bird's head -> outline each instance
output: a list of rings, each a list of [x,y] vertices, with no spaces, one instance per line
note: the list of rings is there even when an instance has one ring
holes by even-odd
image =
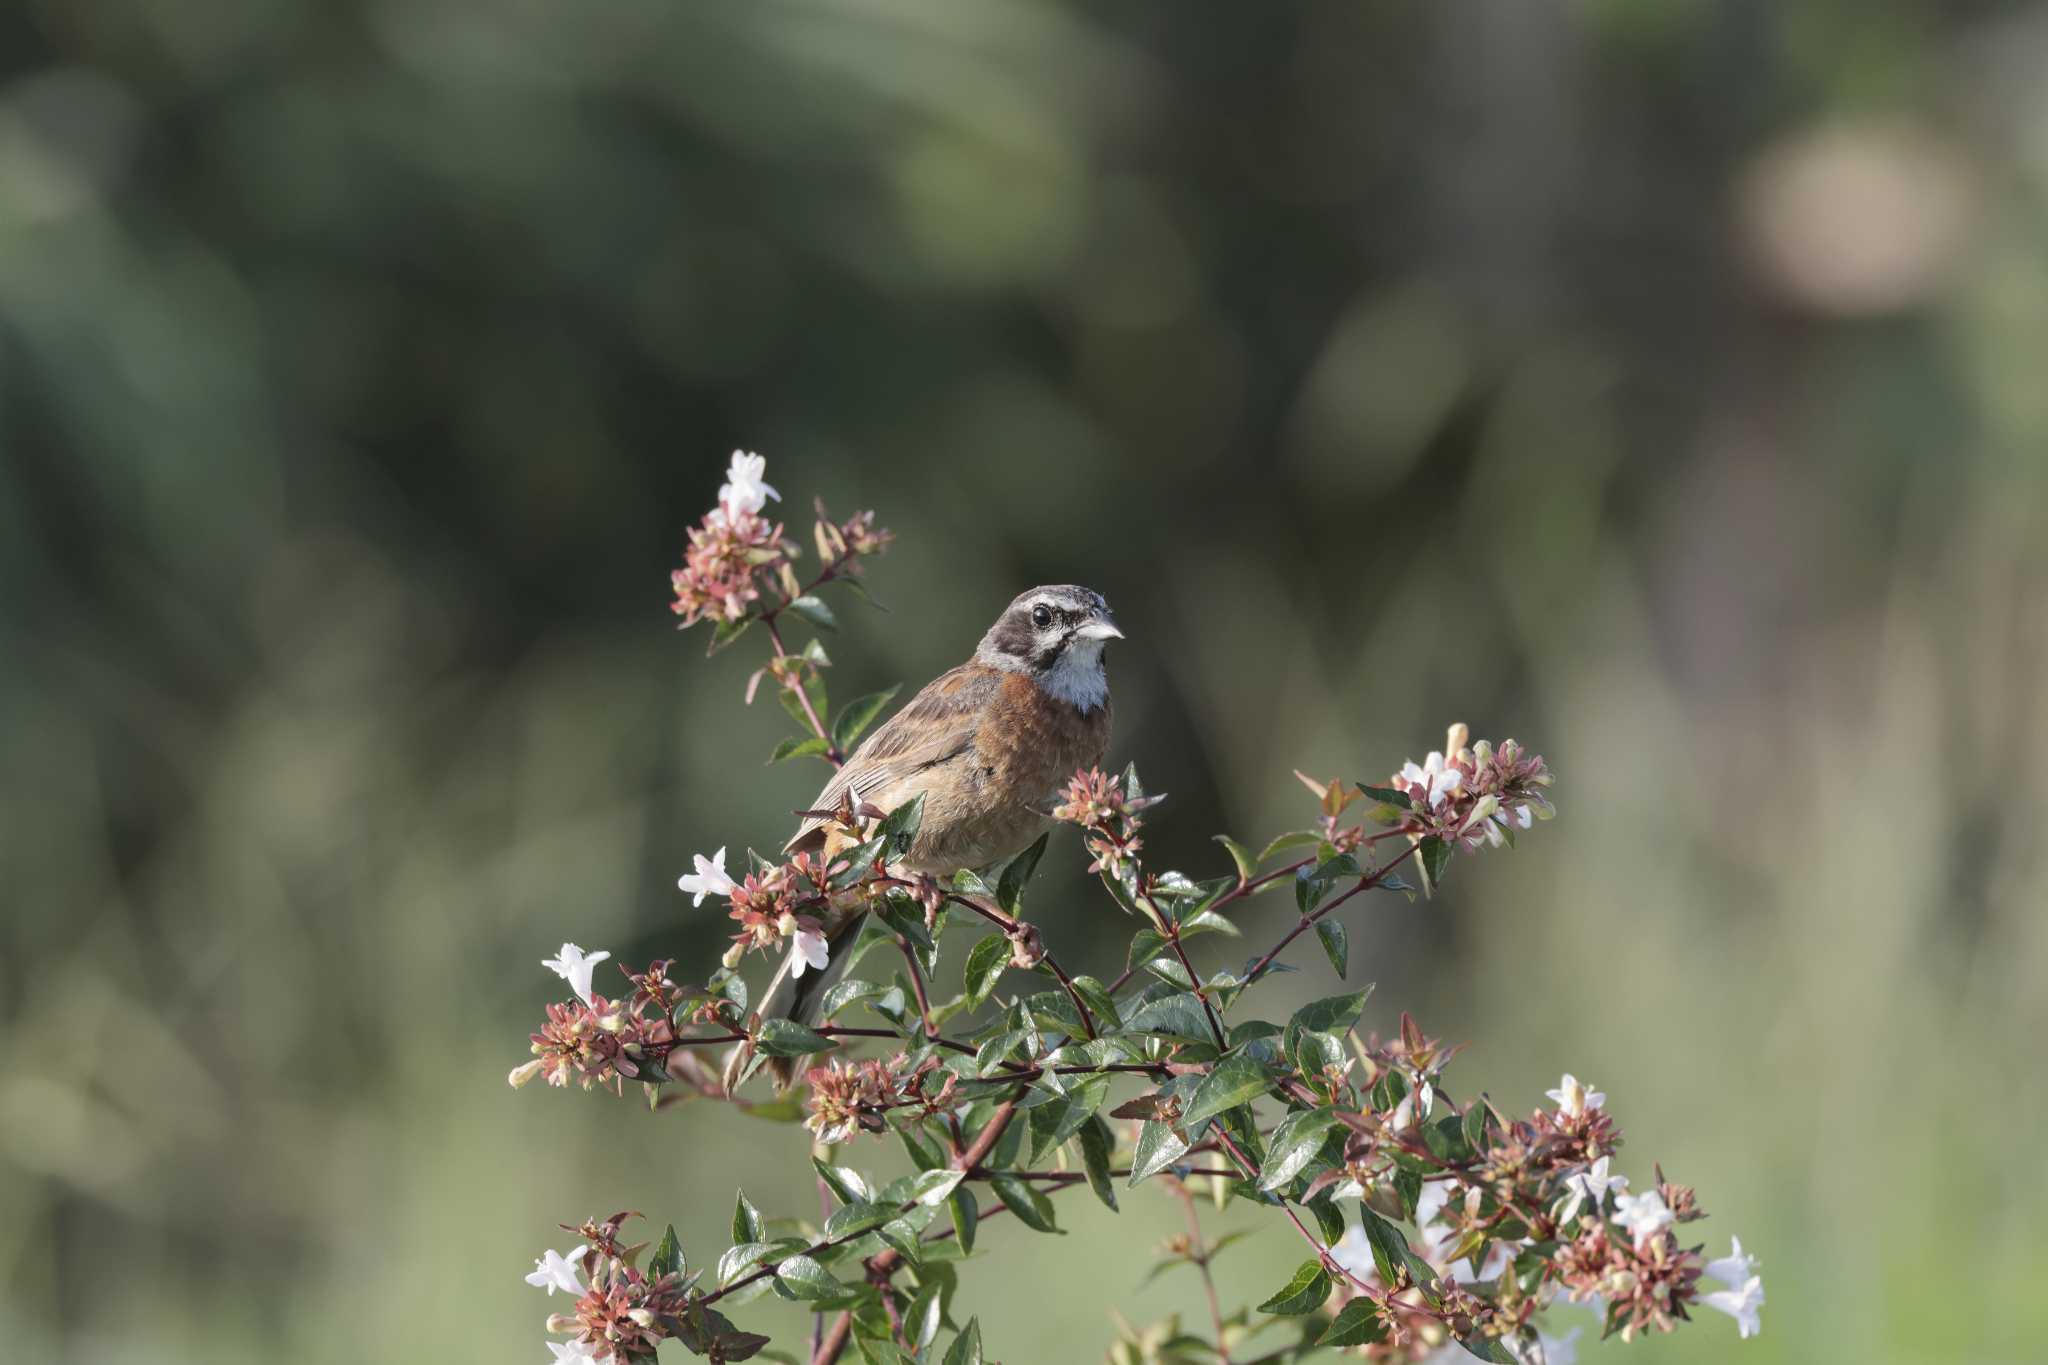
[[[976,658],[986,665],[1032,673],[1050,691],[1086,708],[1105,696],[1101,653],[1108,640],[1124,638],[1100,594],[1074,584],[1033,587],[1015,598],[982,638]]]

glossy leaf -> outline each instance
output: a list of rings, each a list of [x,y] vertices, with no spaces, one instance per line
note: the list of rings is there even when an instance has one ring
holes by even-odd
[[[974,1246],[979,1216],[977,1203],[971,1190],[963,1187],[956,1189],[947,1201],[955,1233],[963,1254],[972,1252]]]
[[[1331,1287],[1329,1274],[1319,1260],[1309,1260],[1302,1263],[1290,1280],[1259,1306],[1257,1311],[1278,1315],[1302,1315],[1316,1311],[1328,1300]]]
[[[1107,1124],[1098,1115],[1091,1115],[1078,1133],[1087,1180],[1093,1193],[1114,1212],[1118,1206],[1111,1175],[1110,1158],[1114,1148],[1114,1137]]]
[[[771,1057],[799,1057],[833,1049],[836,1045],[832,1040],[790,1019],[775,1018],[764,1021],[755,1041],[759,1053]]]
[[[1028,1181],[1013,1174],[999,1173],[990,1178],[991,1189],[1025,1226],[1044,1233],[1057,1233],[1055,1209],[1051,1202]]]
[[[988,999],[1001,975],[1011,959],[1012,950],[1009,941],[999,934],[981,939],[969,951],[964,970],[965,993],[970,1007],[978,1007]]]
[[[1325,918],[1316,922],[1315,929],[1331,965],[1341,979],[1347,975],[1348,959],[1348,938],[1343,924],[1334,918]]]
[[[1344,1347],[1378,1343],[1385,1340],[1386,1328],[1377,1306],[1372,1300],[1361,1296],[1350,1300],[1315,1343],[1319,1347]]]
[[[805,1301],[837,1297],[845,1287],[810,1255],[798,1254],[788,1257],[776,1265],[775,1274],[776,1282],[797,1298]]]
[[[1165,1121],[1149,1121],[1142,1124],[1134,1153],[1131,1174],[1126,1183],[1134,1185],[1174,1163],[1188,1150],[1190,1142]]]
[[[675,1228],[670,1223],[648,1263],[648,1274],[655,1278],[682,1271],[684,1261]]]
[[[848,703],[833,722],[831,728],[832,743],[843,753],[850,753],[860,737],[888,705],[900,689],[899,685],[860,697]]]
[[[787,609],[818,628],[835,631],[838,627],[836,615],[823,600],[811,593],[798,597],[788,603]]]
[[[1215,1115],[1267,1092],[1270,1083],[1264,1069],[1241,1051],[1219,1061],[1198,1086],[1183,1113],[1181,1123],[1191,1133],[1197,1125]]]
[[[741,1189],[738,1193],[731,1223],[732,1240],[736,1243],[764,1240],[765,1235],[762,1217]]]
[[[771,754],[770,763],[778,763],[794,758],[825,754],[829,747],[826,741],[814,735],[787,737],[778,743]]]
[[[1314,1158],[1322,1148],[1329,1133],[1341,1123],[1333,1107],[1325,1106],[1291,1114],[1273,1131],[1257,1188],[1266,1191],[1278,1190],[1293,1180]]]
[[[1289,1024],[1304,1032],[1325,1033],[1343,1033],[1356,1023],[1373,988],[1369,985],[1360,991],[1319,999],[1303,1006],[1295,1012]]]
[[[1048,844],[1050,831],[1046,832],[1025,850],[1014,857],[1005,867],[999,879],[997,891],[998,902],[1003,909],[1013,915],[1017,913],[1024,889],[1036,868]]]
[[[955,1339],[943,1358],[942,1365],[984,1365],[981,1333],[978,1324],[978,1318],[970,1317],[968,1324]]]

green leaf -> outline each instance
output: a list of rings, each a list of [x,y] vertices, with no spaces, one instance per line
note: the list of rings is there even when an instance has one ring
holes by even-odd
[[[837,1046],[832,1040],[788,1018],[775,1018],[764,1021],[756,1040],[756,1047],[761,1054],[772,1057],[800,1057],[832,1049]]]
[[[915,796],[892,811],[877,825],[876,836],[886,841],[893,840],[898,851],[907,847],[920,828],[926,793],[920,792]]]
[[[1013,1174],[1000,1173],[990,1176],[991,1188],[1016,1217],[1026,1226],[1042,1233],[1057,1233],[1054,1205],[1028,1181]]]
[[[1206,1015],[1192,993],[1181,992],[1148,1002],[1131,1013],[1123,1025],[1123,1033],[1143,1033],[1189,1042],[1213,1042]]]
[[[707,656],[717,653],[738,639],[753,622],[753,617],[746,617],[737,622],[720,621],[715,625],[707,650]]]
[[[1293,831],[1278,836],[1268,843],[1258,856],[1258,861],[1262,863],[1282,851],[1292,848],[1316,845],[1322,843],[1322,836],[1314,831]]]
[[[1348,941],[1346,932],[1341,922],[1333,918],[1325,918],[1316,922],[1315,929],[1329,960],[1341,980],[1347,975],[1348,955]]]
[[[739,1243],[765,1240],[763,1221],[757,1209],[740,1189],[731,1221],[732,1241]]]
[[[1078,1132],[1088,1184],[1097,1197],[1114,1212],[1118,1207],[1110,1172],[1110,1159],[1114,1146],[1113,1134],[1108,1126],[1099,1116],[1091,1115]]]
[[[943,1358],[942,1365],[984,1365],[981,1335],[977,1318],[971,1316],[968,1324],[959,1334]]]
[[[656,1278],[673,1273],[680,1273],[685,1263],[674,1226],[669,1224],[648,1265],[649,1277]]]
[[[1448,865],[1452,854],[1452,846],[1438,837],[1432,836],[1422,840],[1416,851],[1426,895],[1433,895],[1441,883],[1442,876]]]
[[[903,1256],[907,1262],[913,1265],[920,1264],[923,1258],[924,1248],[918,1230],[906,1220],[898,1218],[885,1221],[876,1232],[880,1240]]]
[[[812,1161],[814,1168],[841,1203],[873,1202],[875,1196],[872,1185],[864,1176],[848,1167],[831,1165],[813,1156]]]
[[[1330,1277],[1319,1260],[1308,1260],[1301,1265],[1289,1281],[1258,1307],[1258,1311],[1278,1315],[1303,1315],[1316,1311],[1328,1300],[1331,1287]]]
[[[827,990],[819,1005],[817,1019],[828,1020],[853,1003],[884,994],[887,988],[879,983],[859,978],[850,978],[836,983]]]
[[[814,735],[806,736],[790,736],[778,742],[769,759],[770,764],[778,763],[794,758],[825,754],[829,747],[826,741]]]
[[[1475,1333],[1468,1336],[1457,1337],[1458,1344],[1468,1353],[1480,1359],[1500,1365],[1518,1365],[1520,1358],[1501,1339]]]
[[[1089,975],[1082,975],[1073,978],[1071,983],[1076,994],[1080,996],[1094,1017],[1099,1033],[1115,1032],[1120,1026],[1120,1017],[1114,1001],[1107,989],[1097,978]]]
[[[1412,800],[1407,794],[1397,789],[1370,785],[1360,782],[1354,784],[1363,795],[1375,800],[1396,806],[1403,810],[1412,810]]]
[[[1012,949],[1008,940],[999,934],[981,939],[969,951],[963,974],[966,995],[969,1006],[979,1008],[992,993],[1002,972],[1010,962]]]
[[[963,1187],[955,1190],[948,1200],[952,1223],[963,1254],[972,1253],[978,1221],[978,1208],[972,1191]]]
[[[1097,1074],[1079,1079],[1063,1099],[1032,1109],[1030,1115],[1033,1142],[1031,1159],[1034,1163],[1082,1130],[1107,1098],[1111,1077],[1107,1074]]]
[[[1013,915],[1017,913],[1024,888],[1033,874],[1048,844],[1049,830],[1026,849],[1014,857],[1005,867],[999,879],[997,893],[998,902],[1003,909]]]
[[[778,1244],[767,1242],[749,1242],[739,1244],[727,1249],[721,1256],[716,1271],[716,1278],[720,1287],[728,1287],[754,1269],[761,1261],[770,1257],[778,1250]]]
[[[844,753],[850,753],[859,738],[887,706],[900,689],[901,684],[857,698],[846,705],[831,725],[832,743]]]
[[[943,1306],[940,1295],[941,1281],[935,1278],[920,1288],[905,1316],[904,1330],[918,1356],[922,1358],[926,1349],[936,1337],[943,1320]]]
[[[1181,1123],[1186,1130],[1192,1132],[1198,1124],[1215,1115],[1267,1092],[1270,1082],[1262,1067],[1242,1051],[1229,1055],[1217,1063],[1199,1084],[1182,1116]]]
[[[1319,1347],[1343,1347],[1379,1343],[1385,1339],[1386,1329],[1376,1304],[1370,1299],[1361,1296],[1351,1299],[1315,1343]]]
[[[1373,988],[1369,985],[1360,991],[1319,999],[1303,1006],[1292,1015],[1289,1025],[1305,1032],[1325,1032],[1340,1033],[1349,1029],[1356,1023]]]
[[[1177,1161],[1188,1149],[1190,1143],[1165,1121],[1148,1121],[1142,1123],[1134,1152],[1131,1174],[1126,1184],[1133,1186]]]
[[[960,1184],[965,1175],[964,1171],[948,1169],[924,1170],[912,1179],[910,1190],[910,1200],[918,1204],[935,1207],[946,1200]]]
[[[775,1272],[777,1282],[800,1300],[814,1300],[835,1297],[846,1287],[828,1272],[820,1263],[808,1255],[798,1254],[788,1257],[776,1265]]]
[[[1320,1151],[1330,1131],[1341,1124],[1333,1107],[1324,1106],[1291,1114],[1273,1131],[1257,1189],[1272,1192],[1291,1182]]]
[[[1257,873],[1258,859],[1250,850],[1227,834],[1214,835],[1215,840],[1223,845],[1229,853],[1237,869],[1240,883],[1250,880]]]
[[[823,1233],[828,1240],[839,1240],[889,1221],[895,1214],[894,1206],[876,1203],[855,1202],[843,1205],[826,1220]]]
[[[1484,1138],[1488,1115],[1486,1102],[1483,1096],[1470,1103],[1462,1119],[1464,1137],[1468,1145],[1476,1151],[1484,1150]]]
[[[823,600],[814,595],[807,594],[791,600],[786,608],[817,627],[826,630],[836,630],[838,626],[835,614]]]

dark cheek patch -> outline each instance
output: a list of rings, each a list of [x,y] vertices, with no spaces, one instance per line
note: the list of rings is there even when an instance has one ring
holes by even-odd
[[[1034,633],[1026,617],[1019,613],[1012,612],[1004,617],[994,634],[994,646],[1002,653],[1021,659],[1031,659],[1034,646]]]

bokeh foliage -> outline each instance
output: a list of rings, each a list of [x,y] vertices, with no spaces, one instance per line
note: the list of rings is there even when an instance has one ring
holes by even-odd
[[[1299,824],[1294,766],[1382,775],[1456,719],[1537,742],[1561,773],[1559,821],[1500,867],[1481,859],[1432,907],[1374,911],[1351,935],[1382,1028],[1405,1006],[1474,1043],[1467,1083],[1531,1105],[1561,1061],[1607,1088],[1620,1120],[1764,1259],[1772,1303],[1743,1360],[2032,1359],[2048,1323],[2043,1184],[2025,1147],[2048,1123],[2039,1039],[2048,1035],[2048,654],[2047,21],[2026,4],[1819,0],[1067,5],[506,0],[31,0],[0,15],[0,876],[0,1338],[24,1358],[240,1361],[538,1357],[542,1301],[518,1280],[554,1224],[664,1190],[683,1233],[721,1227],[733,1182],[798,1212],[813,1192],[760,1185],[802,1135],[717,1114],[516,1099],[502,1080],[552,983],[537,961],[562,940],[708,960],[719,928],[672,889],[691,851],[773,841],[810,790],[760,765],[780,713],[733,714],[742,672],[666,629],[666,574],[732,446],[769,452],[777,485],[879,510],[901,537],[834,658],[847,695],[951,665],[1019,586],[1078,579],[1107,593],[1132,640],[1114,655],[1118,751],[1174,796],[1152,825],[1162,863],[1201,868],[1212,832]],[[1177,1215],[1140,1201],[1008,1254],[1066,1314],[1018,1301],[973,1304],[997,1354],[1093,1353],[1109,1336],[1094,1308]],[[1065,954],[1093,929],[1052,909],[1072,845],[1049,856],[1038,903]],[[1633,1349],[1640,1360],[1722,1360],[1733,1343],[1707,1329]],[[1262,1285],[1297,1254],[1276,1235],[1218,1270]],[[1165,1281],[1123,1296],[1136,1317],[1194,1307],[1194,1288]]]

